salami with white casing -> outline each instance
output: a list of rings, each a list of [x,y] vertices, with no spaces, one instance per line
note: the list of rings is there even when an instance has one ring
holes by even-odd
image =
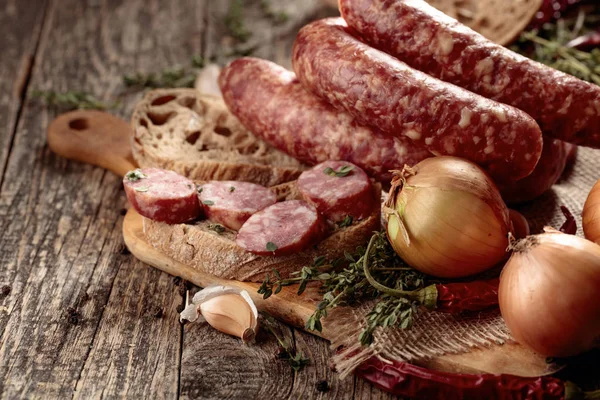
[[[276,194],[264,186],[247,182],[231,181],[210,181],[198,187],[198,194],[201,205],[207,218],[212,221],[217,222],[233,230],[238,230],[247,219],[255,213],[277,202]]]
[[[304,199],[315,206],[320,213],[333,222],[341,222],[351,217],[349,221],[356,221],[367,217],[372,214],[373,208],[379,205],[378,199],[374,199],[371,181],[364,171],[354,164],[343,161],[327,161],[316,166],[309,170],[302,173],[298,179],[297,186]]]
[[[143,216],[153,220],[172,224],[183,223],[199,217],[202,213],[199,203],[195,185],[192,181],[172,171],[155,168],[143,168],[128,172],[123,179],[124,188],[130,204]]]
[[[303,88],[294,73],[270,61],[248,57],[234,60],[222,70],[219,79],[220,88],[229,110],[254,134],[280,150],[307,164],[312,165],[329,160],[343,160],[351,162],[359,166],[369,175],[380,181],[390,183],[392,176],[390,170],[401,169],[405,164],[413,165],[433,155],[405,137],[394,137],[381,133],[378,129],[361,125],[347,113],[341,112]]]
[[[526,112],[538,122],[544,134],[564,141],[600,149],[600,86],[586,82],[517,54],[502,46],[496,44],[421,0],[339,0],[340,11],[347,24],[357,32],[365,42],[430,75],[502,103],[509,104]]]
[[[237,245],[249,252],[259,255],[269,255],[280,256],[293,254],[302,251],[319,242],[324,236],[326,231],[324,222],[322,218],[314,207],[302,200],[290,200],[277,203],[262,210],[251,216],[241,227],[236,238]]]
[[[478,164],[499,182],[513,181],[523,178],[533,171],[542,151],[542,136],[538,125],[530,116],[518,109],[485,98],[416,70],[390,56],[363,43],[353,36],[352,32],[341,18],[331,18],[314,22],[301,29],[294,44],[292,57],[294,70],[304,86],[339,109],[347,111],[363,124],[375,126],[388,135],[406,137],[436,155],[449,155],[466,158]]]

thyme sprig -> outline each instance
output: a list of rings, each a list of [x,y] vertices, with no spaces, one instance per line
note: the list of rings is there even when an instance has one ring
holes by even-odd
[[[306,358],[302,352],[298,352],[295,347],[280,336],[276,331],[276,321],[269,314],[262,313],[264,320],[263,326],[275,337],[279,344],[277,356],[280,360],[286,361],[295,372],[301,371],[305,366],[310,364],[310,359]]]
[[[193,87],[196,77],[196,73],[186,68],[178,67],[173,68],[167,68],[159,72],[153,73],[146,73],[136,72],[132,74],[125,74],[123,77],[123,82],[125,86],[130,87],[155,88],[162,88],[166,87],[171,88]]]
[[[34,98],[39,98],[47,106],[54,106],[65,110],[65,111],[77,109],[91,109],[102,110],[113,109],[119,106],[119,102],[111,103],[107,103],[97,99],[95,96],[89,93],[81,91],[73,91],[59,92],[51,90],[45,91],[37,90],[33,90],[31,94]]]
[[[317,258],[311,266],[306,266],[286,279],[281,279],[280,274],[274,270],[273,274],[274,280],[268,274],[258,291],[265,299],[280,292],[282,287],[298,284],[298,295],[303,294],[309,282],[319,282],[323,298],[317,306],[315,311],[309,318],[306,324],[308,330],[322,331],[322,320],[333,308],[343,305],[352,305],[361,300],[379,298],[375,306],[367,316],[366,327],[360,336],[361,344],[366,345],[372,343],[374,330],[378,327],[392,327],[407,328],[411,326],[420,301],[410,292],[423,288],[425,284],[424,275],[407,266],[396,254],[387,240],[384,233],[375,233],[367,248],[359,247],[355,255],[346,253],[345,260],[339,260],[329,263],[322,257]],[[372,284],[367,277],[378,282],[379,287],[392,288],[398,291],[406,291],[406,295],[386,294]],[[324,267],[335,268],[345,261],[349,265],[340,271],[323,272]],[[366,275],[365,265],[368,269]]]
[[[243,16],[244,6],[244,0],[232,0],[230,4],[229,8],[224,20],[225,25],[231,36],[238,41],[243,43],[247,41],[253,34],[247,29],[245,25]]]
[[[600,49],[594,49],[589,52],[576,49],[568,46],[568,43],[579,36],[596,29],[600,20],[600,12],[593,8],[581,7],[577,15],[567,16],[552,23],[546,23],[539,29],[523,32],[512,49],[534,60],[577,77],[600,85]]]

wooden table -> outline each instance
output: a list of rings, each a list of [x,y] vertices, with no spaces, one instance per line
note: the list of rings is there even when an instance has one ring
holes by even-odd
[[[124,248],[121,229],[126,202],[120,177],[95,167],[61,159],[47,149],[45,128],[60,110],[43,106],[32,95],[33,90],[85,90],[108,102],[121,101],[115,113],[127,119],[142,92],[125,89],[122,82],[123,73],[158,71],[168,66],[189,64],[191,56],[197,54],[223,62],[235,41],[226,37],[225,18],[230,9],[228,0],[59,0],[4,0],[0,12],[0,123],[0,189],[0,395],[1,399],[26,398],[240,398],[297,398],[384,399],[392,397],[355,378],[341,380],[330,370],[328,342],[281,324],[280,332],[313,362],[301,373],[293,373],[288,365],[275,359],[278,346],[273,336],[261,335],[256,346],[247,346],[202,324],[179,325],[177,309],[185,303],[173,277],[138,262]],[[278,24],[260,6],[261,1],[247,1],[243,10],[247,26],[253,34],[241,50],[254,48],[253,54],[289,66],[289,56],[295,32],[306,20],[333,13],[325,9],[320,0],[270,0],[273,11],[286,11],[290,19]],[[331,388],[326,394],[316,391],[315,383],[326,380]]]

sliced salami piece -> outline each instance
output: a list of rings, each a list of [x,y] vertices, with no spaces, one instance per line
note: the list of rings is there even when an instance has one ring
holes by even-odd
[[[211,181],[198,187],[198,195],[202,207],[207,218],[213,221],[221,224],[230,229],[238,230],[250,216],[263,209],[276,203],[277,199],[276,195],[272,191],[265,187],[254,183],[234,181]]]
[[[262,210],[251,216],[243,225],[238,232],[236,240],[237,245],[249,252],[259,255],[273,255],[278,256],[289,255],[304,250],[317,243],[323,238],[325,231],[324,221],[315,208],[302,200],[291,200],[277,203]]]
[[[343,161],[326,161],[302,173],[298,179],[297,186],[303,197],[306,201],[316,206],[317,210],[328,219],[335,222],[343,221],[350,217],[354,220],[362,219],[370,215],[376,203],[373,194],[371,181],[363,170],[351,163]]]
[[[362,125],[346,112],[339,111],[326,102],[304,89],[294,73],[272,62],[256,58],[247,57],[236,59],[224,68],[219,78],[219,82],[223,97],[230,111],[253,133],[278,149],[309,165],[313,165],[329,160],[342,160],[351,162],[359,166],[370,176],[382,182],[389,183],[392,178],[391,170],[402,169],[405,164],[414,165],[426,158],[434,155],[405,137],[385,135],[376,128]]]
[[[432,76],[462,87],[488,98],[523,110],[537,121],[545,134],[557,139],[589,147],[600,148],[600,86],[582,80],[517,54],[506,48],[491,41],[421,0],[339,0],[340,10],[345,21],[367,43]]]
[[[202,214],[195,185],[192,181],[172,171],[154,168],[144,168],[128,172],[123,179],[123,183],[128,200],[138,213],[153,220],[172,224],[183,223],[198,217]]]
[[[483,97],[425,74],[392,57],[361,42],[341,18],[330,18],[309,23],[299,31],[292,52],[293,67],[300,81],[305,87],[337,108],[346,111],[363,124],[376,127],[388,135],[406,137],[435,155],[448,155],[467,159],[478,164],[498,182],[516,181],[530,174],[539,160],[543,144],[540,128],[532,118],[521,110]]]

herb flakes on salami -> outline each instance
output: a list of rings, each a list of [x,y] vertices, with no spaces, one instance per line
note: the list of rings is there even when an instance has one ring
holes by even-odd
[[[131,171],[124,176],[123,183],[128,200],[137,212],[143,216],[153,220],[172,224],[183,223],[199,217],[201,213],[195,185],[192,181],[172,171],[155,168],[145,168]]]
[[[275,203],[277,200],[275,193],[263,186],[254,183],[234,181],[211,181],[202,185],[198,190],[198,196],[205,214],[209,220],[220,223],[226,227],[237,231],[251,215]]]
[[[325,224],[315,208],[301,200],[291,200],[274,204],[252,215],[241,227],[236,238],[236,244],[245,250],[258,255],[268,256],[269,255],[280,256],[293,254],[302,251],[319,242],[325,234]]]
[[[320,213],[333,222],[341,222],[350,218],[350,221],[363,219],[371,214],[377,202],[373,196],[372,184],[365,172],[357,166],[345,161],[326,161],[302,173],[298,179],[297,186],[304,199],[315,206]]]

